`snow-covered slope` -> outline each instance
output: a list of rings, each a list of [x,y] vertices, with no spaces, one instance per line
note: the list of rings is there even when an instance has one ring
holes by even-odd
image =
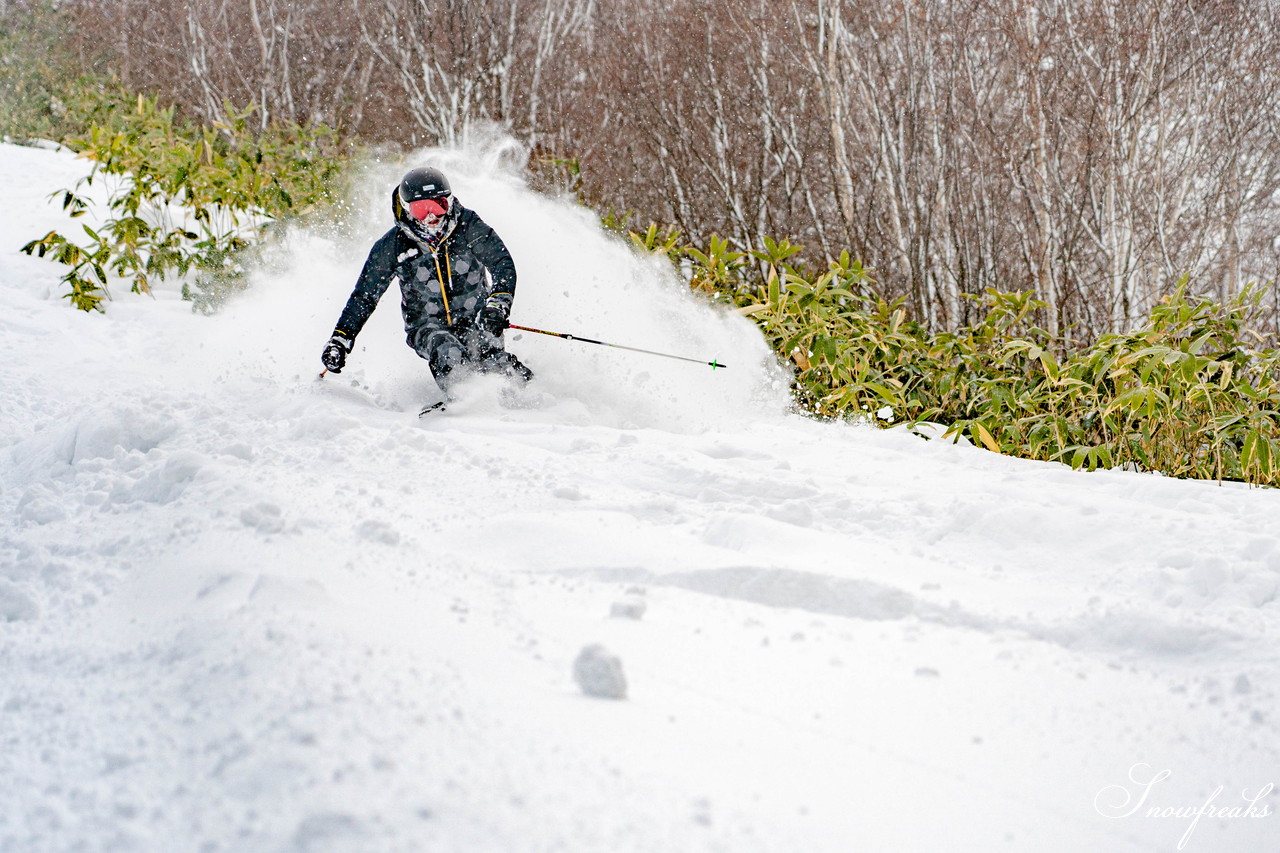
[[[419,421],[416,408],[432,392],[423,364],[403,345],[395,294],[374,314],[346,373],[317,382],[318,356],[372,239],[388,225],[383,199],[403,163],[373,170],[363,231],[343,239],[298,233],[278,268],[216,317],[197,316],[169,290],[153,298],[117,293],[105,316],[85,316],[58,300],[57,267],[16,253],[23,242],[65,224],[45,197],[86,171],[67,153],[0,147],[0,851],[702,851],[1265,851],[1278,845],[1280,494],[1122,473],[1082,473],[861,426],[818,424],[786,411],[785,381],[749,322],[705,304],[599,231],[585,212],[531,193],[503,169],[500,154],[430,154],[512,247],[521,275],[514,322],[725,362],[728,372],[525,334],[508,343],[538,374],[538,409],[504,408],[496,386],[478,382],[446,415]],[[585,697],[570,673],[580,649],[599,642],[620,659],[629,689],[625,701]]]

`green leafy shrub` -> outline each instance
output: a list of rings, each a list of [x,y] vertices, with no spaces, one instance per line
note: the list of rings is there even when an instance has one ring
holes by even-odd
[[[903,300],[888,302],[876,296],[869,273],[846,253],[820,270],[804,266],[797,245],[765,239],[754,251],[735,251],[717,237],[704,248],[680,245],[679,235],[653,227],[632,237],[638,247],[665,254],[686,270],[692,287],[730,301],[758,324],[774,350],[793,365],[795,399],[820,417],[864,419],[879,423],[941,422],[952,439],[963,435],[994,452],[1068,464],[1077,469],[1127,467],[1181,477],[1280,485],[1280,352],[1250,330],[1250,318],[1257,316],[1263,290],[1251,287],[1225,305],[1191,294],[1184,278],[1138,329],[1084,344],[1048,332],[1033,323],[1043,304],[1031,293],[988,290],[972,298],[978,321],[955,332],[933,333],[909,319]]]
[[[155,99],[90,82],[80,88],[79,99],[70,105],[84,134],[65,143],[94,162],[93,171],[74,188],[58,191],[73,218],[88,212],[92,203],[83,190],[97,181],[109,182],[108,213],[97,230],[81,227],[89,242],[81,244],[55,231],[24,245],[23,252],[50,258],[68,267],[61,279],[70,287],[66,297],[80,310],[101,310],[109,273],[128,280],[134,292],[148,293],[155,281],[196,270],[199,278],[183,292],[206,310],[243,285],[241,255],[274,223],[297,216],[330,200],[344,162],[334,133],[326,127],[273,122],[265,131],[253,132],[248,124],[253,108],[238,110],[224,104],[227,121],[201,128],[179,120],[173,106],[164,107]]]

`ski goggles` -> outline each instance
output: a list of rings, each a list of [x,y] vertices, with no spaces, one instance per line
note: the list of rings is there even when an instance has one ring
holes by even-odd
[[[425,219],[429,216],[441,216],[448,212],[449,206],[449,197],[443,197],[435,199],[423,199],[411,202],[407,205],[410,215],[415,219],[420,221]]]

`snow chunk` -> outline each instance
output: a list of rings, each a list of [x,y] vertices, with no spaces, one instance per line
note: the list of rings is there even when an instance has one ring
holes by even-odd
[[[63,456],[71,465],[94,459],[111,459],[119,452],[137,451],[146,454],[173,435],[175,427],[161,415],[136,408],[127,408],[107,414],[92,413],[81,418],[64,438]]]
[[[377,520],[366,520],[356,526],[356,535],[363,540],[393,546],[400,545],[401,535],[397,529],[387,523]]]
[[[815,522],[815,514],[807,501],[787,501],[772,507],[765,511],[766,516],[780,522],[800,527],[811,527]]]
[[[33,599],[12,582],[4,578],[0,578],[0,621],[8,622],[33,620],[39,617],[39,608]]]
[[[66,512],[47,487],[42,484],[25,492],[18,502],[16,508],[17,517],[27,524],[34,525],[43,525],[63,521],[68,517]]]
[[[359,820],[352,816],[344,813],[323,812],[309,816],[298,825],[294,835],[294,849],[298,851],[321,851],[350,849],[351,842],[366,838],[367,834]]]
[[[277,533],[284,529],[283,510],[277,505],[266,502],[260,502],[244,509],[240,512],[240,520],[246,526],[257,530],[265,534]]]
[[[590,696],[613,699],[626,699],[627,686],[620,659],[599,644],[592,644],[583,648],[575,660],[573,666],[573,677],[584,693]]]
[[[642,618],[647,609],[647,603],[644,597],[644,590],[636,587],[629,588],[625,595],[612,603],[609,615],[614,618],[625,618],[638,620]]]
[[[133,500],[158,504],[169,504],[182,495],[188,484],[194,480],[203,468],[206,460],[202,453],[190,450],[181,450],[168,455],[159,467],[150,471],[136,482],[128,494]]]

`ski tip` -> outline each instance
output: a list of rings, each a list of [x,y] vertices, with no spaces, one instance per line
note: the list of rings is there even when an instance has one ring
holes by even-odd
[[[447,404],[445,400],[441,400],[424,407],[419,414],[419,418],[424,417],[430,413],[437,412],[442,412],[446,410]]]

